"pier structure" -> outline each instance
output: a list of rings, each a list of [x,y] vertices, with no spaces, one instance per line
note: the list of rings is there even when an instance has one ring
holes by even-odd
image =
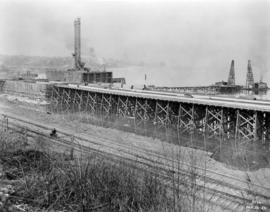
[[[104,88],[75,85],[64,85],[58,84],[50,87],[47,92],[47,97],[50,102],[49,110],[52,112],[74,113],[78,112],[95,117],[96,116],[107,122],[114,122],[120,119],[136,129],[154,128],[158,130],[164,128],[174,129],[183,134],[187,133],[189,134],[195,131],[206,134],[209,137],[217,137],[232,138],[245,141],[260,141],[265,142],[269,140],[270,136],[270,103],[266,101],[250,100],[231,98],[214,97],[204,96],[190,97],[183,95],[153,91],[131,90],[127,90]]]
[[[190,86],[176,87],[158,86],[154,87],[150,87],[149,90],[158,91],[170,92],[175,93],[181,93],[200,94],[204,94],[209,95],[214,94],[218,94],[222,93],[222,94],[226,93],[227,94],[231,94],[236,93],[241,91],[242,87],[243,86],[235,85],[227,85],[223,86],[217,85],[211,85],[209,86]]]

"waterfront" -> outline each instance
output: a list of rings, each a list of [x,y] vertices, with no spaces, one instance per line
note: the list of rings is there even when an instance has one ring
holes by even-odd
[[[203,68],[196,71],[191,71],[190,74],[194,73],[194,76],[192,78],[187,75],[180,74],[177,67],[169,67],[157,66],[153,67],[141,66],[126,66],[128,67],[110,68],[107,70],[113,71],[114,77],[118,77],[125,76],[127,84],[124,86],[128,89],[132,85],[140,89],[142,88],[144,84],[148,85],[163,86],[171,87],[196,86],[204,86],[213,85],[215,81],[222,80],[218,77],[223,77],[222,75],[218,76],[213,75],[211,76],[207,75]],[[266,100],[270,100],[270,91],[268,90],[256,92],[244,90],[238,93],[228,94],[215,94],[215,96],[227,96],[232,97],[249,99]],[[225,72],[223,80],[226,80],[227,74]],[[244,84],[244,81],[241,81],[237,84]],[[146,74],[146,79],[144,78]]]

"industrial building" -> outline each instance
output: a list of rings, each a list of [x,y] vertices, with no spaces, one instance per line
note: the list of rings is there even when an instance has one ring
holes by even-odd
[[[108,71],[104,67],[102,70],[98,70],[92,71],[90,67],[86,67],[84,62],[81,61],[81,25],[80,18],[76,18],[74,22],[74,51],[73,55],[74,61],[74,67],[70,69],[64,70],[45,70],[45,79],[37,79],[38,75],[34,73],[28,72],[21,74],[14,79],[6,79],[0,81],[0,91],[7,93],[11,93],[28,97],[33,98],[46,99],[46,94],[48,87],[54,84],[70,84],[85,84],[83,85],[101,83],[105,86],[109,84],[113,83],[113,73]]]
[[[91,71],[91,68],[87,67],[85,67],[85,63],[81,61],[81,23],[80,18],[76,18],[74,22],[74,51],[73,55],[74,59],[74,68],[70,69],[66,71],[47,71],[46,73],[48,81],[58,81],[72,83],[81,83],[85,84],[92,83],[112,83],[113,81],[113,74],[112,72],[108,72],[104,70],[100,71]]]

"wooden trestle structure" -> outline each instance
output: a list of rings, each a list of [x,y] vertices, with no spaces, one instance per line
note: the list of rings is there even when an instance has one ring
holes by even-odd
[[[259,140],[264,143],[270,139],[270,105],[266,102],[244,100],[218,99],[208,98],[210,99],[191,98],[176,95],[157,92],[108,89],[92,87],[72,85],[52,85],[48,90],[47,98],[50,102],[49,111],[57,113],[61,112],[75,113],[80,112],[81,114],[98,117],[104,121],[113,123],[117,120],[125,121],[131,125],[134,129],[154,129],[158,131],[163,128],[175,130],[184,134],[189,134],[195,132],[203,133],[209,137],[216,137],[231,138],[248,141],[255,141]]]

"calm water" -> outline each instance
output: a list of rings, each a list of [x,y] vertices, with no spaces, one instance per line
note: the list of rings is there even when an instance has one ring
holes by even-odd
[[[227,71],[221,74],[214,71],[211,71],[214,73],[210,75],[208,70],[204,68],[197,68],[196,71],[185,71],[190,69],[190,67],[178,67],[158,66],[154,67],[148,66],[127,66],[129,67],[109,68],[106,70],[112,71],[114,77],[125,77],[127,85],[126,86],[134,85],[135,87],[142,88],[144,84],[150,85],[161,86],[175,87],[188,86],[205,86],[213,84],[218,81],[227,80]],[[254,98],[264,100],[270,100],[270,91],[266,92],[262,92],[256,93],[249,91],[245,91],[235,94],[227,95],[229,94],[224,94],[224,96],[231,96],[247,98],[253,99]],[[236,78],[236,84],[243,84],[245,83],[242,79],[242,82],[238,82]],[[146,79],[144,78],[146,74]]]
[[[254,98],[262,100],[270,100],[270,90],[266,91],[255,92],[251,91],[242,91],[239,93],[232,95],[233,96],[237,97],[250,98]]]
[[[110,68],[106,70],[112,71],[114,77],[125,77],[127,84],[132,85],[138,86],[142,86],[143,84],[161,86],[187,86],[204,85],[208,85],[214,82],[217,78],[213,75],[213,79],[209,79],[209,75],[207,78],[207,72],[204,70],[190,71],[180,71],[183,70],[189,70],[189,67],[173,67],[163,66],[165,67],[159,66],[126,66],[128,67]],[[146,74],[146,80],[144,79]]]

